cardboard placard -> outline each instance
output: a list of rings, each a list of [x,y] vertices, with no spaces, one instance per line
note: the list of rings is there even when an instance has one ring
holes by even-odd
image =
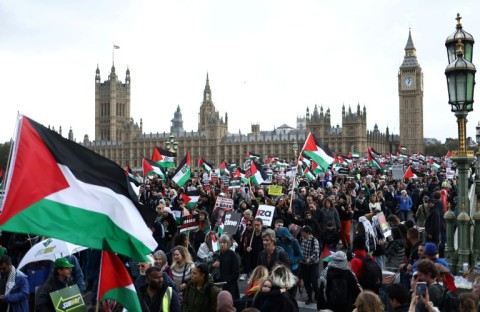
[[[268,227],[270,227],[272,224],[275,207],[274,206],[264,205],[259,205],[256,216],[257,217],[261,218],[263,223],[263,226]]]
[[[76,284],[50,293],[50,297],[52,301],[56,311],[61,312],[65,311],[72,312],[83,312],[88,311],[84,301],[79,289]]]
[[[394,180],[402,180],[404,175],[403,165],[393,165],[391,168],[392,172],[392,176]]]
[[[376,215],[378,218],[379,223],[381,228],[383,232],[385,237],[387,237],[391,235],[391,230],[389,225],[387,221],[383,212],[381,212]]]
[[[281,196],[283,193],[283,187],[280,185],[269,185],[268,188],[268,195],[275,196]]]
[[[234,202],[233,199],[225,197],[220,196],[216,198],[215,208],[217,208],[218,207],[225,210],[233,210],[234,206]]]
[[[226,234],[232,235],[236,234],[239,225],[242,217],[241,213],[231,212],[226,212],[224,216],[224,220],[223,222],[224,226],[223,233]]]
[[[187,231],[198,229],[199,225],[199,216],[197,215],[189,215],[181,218],[180,227],[180,233]]]

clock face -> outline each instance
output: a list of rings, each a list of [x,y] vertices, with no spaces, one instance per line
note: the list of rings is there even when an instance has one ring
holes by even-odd
[[[407,88],[409,88],[413,87],[414,81],[412,77],[405,77],[403,80],[403,86]]]

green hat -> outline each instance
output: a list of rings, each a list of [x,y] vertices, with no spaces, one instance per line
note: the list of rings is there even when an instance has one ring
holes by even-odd
[[[55,268],[71,268],[75,267],[66,259],[68,258],[59,258],[55,260]]]

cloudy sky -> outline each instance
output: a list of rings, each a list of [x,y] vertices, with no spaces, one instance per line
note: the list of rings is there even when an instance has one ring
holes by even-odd
[[[341,106],[367,106],[367,128],[372,130],[375,122],[383,132],[387,126],[396,134],[399,130],[397,75],[402,60],[410,26],[419,62],[424,72],[424,137],[446,138],[457,137],[456,120],[449,107],[444,70],[448,64],[444,43],[447,36],[454,32],[456,12],[461,12],[464,29],[480,39],[480,1],[396,0],[335,1],[313,0],[287,1],[278,0],[210,1],[197,0],[167,1],[87,0],[83,1],[63,0],[0,0],[0,93],[1,107],[0,142],[6,142],[13,134],[17,111],[56,129],[62,125],[64,136],[72,127],[76,140],[82,140],[85,133],[94,139],[94,75],[98,63],[101,73],[102,81],[106,80],[112,64],[112,43],[121,46],[115,53],[115,66],[121,80],[125,80],[125,70],[130,67],[132,91],[131,115],[137,121],[143,118],[144,132],[168,132],[173,114],[179,104],[183,114],[184,128],[189,131],[197,129],[199,109],[208,71],[214,104],[221,115],[229,114],[229,132],[249,132],[252,123],[261,123],[261,130],[270,130],[283,124],[296,127],[296,116],[304,116],[307,107],[318,105],[331,109],[333,126],[341,123]],[[469,117],[467,136],[475,136],[475,127],[480,119],[478,101]],[[474,51],[473,63],[480,60],[478,44]]]

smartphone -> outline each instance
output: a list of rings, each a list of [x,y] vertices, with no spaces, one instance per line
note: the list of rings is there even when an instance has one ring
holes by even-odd
[[[426,294],[427,285],[426,282],[417,282],[416,291],[416,295],[420,296],[425,296]]]

